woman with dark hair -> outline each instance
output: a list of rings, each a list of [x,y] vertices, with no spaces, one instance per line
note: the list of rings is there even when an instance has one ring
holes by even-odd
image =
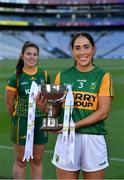
[[[16,72],[8,81],[8,83],[6,87],[6,103],[8,110],[10,117],[11,115],[12,131],[12,140],[14,144],[15,156],[15,161],[13,167],[13,178],[16,179],[25,179],[26,171],[26,163],[27,165],[25,152],[26,152],[26,140],[28,143],[28,139],[30,135],[29,133],[27,137],[28,130],[31,130],[29,125],[28,124],[28,119],[32,118],[28,113],[31,106],[29,102],[30,89],[31,89],[32,82],[36,82],[37,86],[41,85],[41,83],[50,83],[50,79],[47,73],[47,71],[37,67],[39,56],[39,47],[35,44],[29,41],[28,41],[24,43],[19,60],[16,66]],[[32,157],[29,156],[27,160],[30,164],[31,172],[31,179],[42,179],[42,159],[45,148],[45,144],[47,143],[48,139],[47,133],[41,130],[40,128],[42,124],[42,120],[45,115],[40,109],[36,107],[33,115],[35,115],[35,118],[31,127],[33,127],[33,132],[31,132],[33,135],[32,139],[33,139],[32,147],[31,148],[30,145],[31,140],[28,144],[30,148],[27,151],[31,150],[33,153]],[[32,102],[35,103],[35,100]]]
[[[109,165],[108,161],[106,141],[105,143],[105,137],[104,137],[107,133],[105,126],[105,121],[107,118],[110,111],[113,96],[114,96],[112,84],[112,80],[109,72],[107,72],[100,68],[95,65],[93,61],[93,57],[96,51],[95,43],[92,37],[89,33],[85,32],[80,32],[75,35],[72,39],[71,44],[71,49],[73,57],[75,61],[75,65],[67,70],[57,73],[55,80],[55,85],[70,85],[72,89],[72,94],[73,98],[70,111],[70,118],[68,118],[68,123],[66,122],[69,108],[68,103],[66,106],[66,100],[63,104],[61,112],[59,118],[61,125],[64,121],[63,129],[58,136],[56,144],[53,158],[52,163],[56,166],[57,178],[60,179],[78,179],[79,173],[81,170],[85,180],[86,179],[104,179],[104,169]]]

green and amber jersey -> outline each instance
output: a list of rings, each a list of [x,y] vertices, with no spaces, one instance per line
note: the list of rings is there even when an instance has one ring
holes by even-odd
[[[15,105],[15,110],[14,115],[17,116],[22,115],[20,116],[27,117],[28,113],[28,102],[30,89],[32,82],[33,81],[34,81],[39,85],[41,85],[43,83],[50,83],[50,78],[46,70],[43,70],[39,68],[37,68],[36,72],[32,74],[30,74],[27,72],[23,70],[22,74],[20,75],[19,80],[16,76],[16,74],[14,74],[8,81],[8,85],[7,83],[6,89],[12,91],[17,92],[17,99]],[[40,117],[44,115],[39,108],[36,108],[36,117]]]
[[[92,71],[86,72],[82,72],[78,71],[76,67],[74,66],[69,69],[62,72],[58,72],[55,79],[55,84],[57,85],[61,84],[62,85],[66,85],[71,84],[72,86],[73,95],[74,99],[74,103],[72,117],[74,121],[74,122],[79,121],[93,113],[93,112],[97,110],[98,102],[98,97],[101,96],[114,96],[112,81],[110,73],[106,72],[95,65]],[[105,127],[104,120],[94,124],[86,127],[82,127],[76,130],[77,133],[88,134],[106,134],[107,132]],[[63,107],[61,112],[60,115],[60,122],[61,124],[63,120],[64,110],[64,104],[63,102]]]

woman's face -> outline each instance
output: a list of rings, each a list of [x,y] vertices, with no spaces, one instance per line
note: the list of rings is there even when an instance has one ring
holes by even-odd
[[[92,69],[93,67],[92,62],[93,56],[95,52],[95,47],[93,47],[89,40],[85,37],[84,36],[80,36],[75,40],[73,50],[72,48],[72,53],[74,58],[76,62],[76,66],[79,71],[88,71]]]
[[[25,49],[23,56],[22,54],[22,58],[24,62],[24,68],[28,68],[35,67],[36,63],[37,65],[38,57],[39,57],[37,49],[34,47],[28,47],[27,49],[26,47],[26,51]]]

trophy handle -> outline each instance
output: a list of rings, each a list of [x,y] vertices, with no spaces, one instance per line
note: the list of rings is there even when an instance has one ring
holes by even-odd
[[[59,102],[61,102],[65,99],[66,93],[63,95],[64,96],[59,99],[54,100],[54,103]]]

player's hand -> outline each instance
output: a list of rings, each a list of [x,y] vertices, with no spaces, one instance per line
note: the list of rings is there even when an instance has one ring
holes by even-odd
[[[53,130],[49,131],[51,130],[48,131],[54,134],[61,134],[63,131],[63,124],[58,124],[58,130]]]
[[[47,100],[43,98],[45,97],[41,96],[41,92],[40,94],[39,92],[36,98],[36,104],[43,112],[47,113],[48,112],[47,107]]]

